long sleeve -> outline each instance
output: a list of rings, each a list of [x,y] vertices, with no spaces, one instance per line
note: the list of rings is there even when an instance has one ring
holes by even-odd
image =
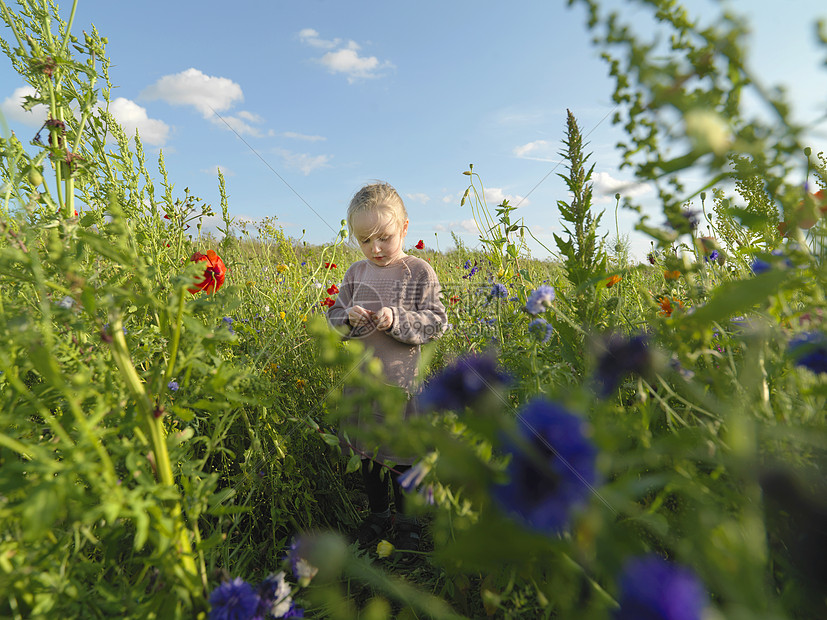
[[[405,344],[416,345],[424,344],[441,335],[447,327],[447,314],[441,299],[441,288],[435,272],[429,265],[425,264],[425,268],[420,270],[417,278],[406,287],[403,304],[399,306],[390,306],[393,313],[393,324],[388,333],[391,337]]]

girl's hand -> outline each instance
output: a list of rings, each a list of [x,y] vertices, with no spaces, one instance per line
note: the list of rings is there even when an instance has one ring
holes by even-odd
[[[347,310],[348,321],[352,327],[359,327],[370,323],[375,313],[372,311],[356,305]]]
[[[390,308],[384,307],[373,315],[373,321],[376,328],[381,331],[386,331],[391,328],[393,321],[393,314]]]

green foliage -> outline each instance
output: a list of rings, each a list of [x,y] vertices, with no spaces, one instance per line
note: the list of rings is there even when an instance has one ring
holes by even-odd
[[[251,226],[233,221],[221,177],[222,242],[201,234],[201,218],[214,210],[187,190],[177,193],[159,156],[159,186],[150,178],[139,136],[127,137],[106,111],[109,85],[103,39],[94,31],[80,44],[53,8],[23,0],[17,12],[0,3],[15,40],[2,48],[49,109],[51,141],[4,138],[0,146],[0,536],[1,617],[193,617],[208,612],[208,596],[221,577],[240,575],[253,582],[289,566],[283,558],[294,535],[309,535],[317,576],[290,579],[297,602],[313,617],[609,617],[618,604],[621,566],[630,557],[652,552],[693,568],[710,594],[710,616],[787,618],[824,616],[823,586],[797,540],[815,531],[806,516],[823,514],[823,467],[827,450],[825,374],[795,364],[787,345],[800,332],[825,333],[825,220],[818,202],[787,183],[787,173],[805,161],[808,183],[827,188],[825,157],[797,147],[801,129],[790,125],[784,101],[759,90],[776,114],[775,122],[745,118],[739,107],[743,91],[755,84],[742,65],[742,24],[733,17],[701,32],[675,2],[642,2],[674,37],[645,43],[615,15],[602,18],[596,2],[585,2],[605,48],[626,49],[625,60],[609,56],[629,143],[620,147],[641,178],[658,182],[669,229],[638,225],[659,240],[649,262],[633,266],[620,250],[609,260],[598,240],[583,140],[571,113],[566,134],[569,202],[558,203],[569,239],[556,238],[562,263],[531,260],[524,247],[525,228],[505,201],[491,216],[476,172],[466,194],[486,248],[419,253],[438,273],[452,329],[424,350],[423,376],[431,376],[464,352],[493,354],[513,380],[458,411],[434,411],[407,421],[398,415],[406,395],[385,386],[380,367],[358,341],[344,341],[320,316],[348,264],[360,257],[338,239],[321,249],[286,236],[273,217]],[[598,479],[562,534],[536,531],[494,500],[493,489],[510,482],[505,437],[513,438],[526,402],[541,395],[580,416],[597,451]],[[364,455],[350,439],[419,457],[423,492],[409,494],[410,505],[428,526],[422,559],[409,570],[345,543],[335,532],[352,528],[365,508],[356,471]],[[606,332],[647,336],[646,368],[621,373],[606,390],[605,373],[631,360],[607,357]],[[226,283],[212,295],[187,291],[204,273],[191,254],[217,248],[227,267]],[[376,406],[392,413],[346,437],[342,421]],[[676,174],[689,165],[706,166],[702,189],[685,197]],[[540,283],[554,286],[557,297],[536,316],[526,313],[526,300]],[[683,120],[685,156],[665,157],[675,119]],[[693,230],[686,215],[698,193],[709,234]],[[543,448],[522,443],[533,459],[548,457]],[[731,140],[710,132],[725,118]],[[734,181],[736,197],[717,186],[723,177]],[[552,330],[529,327],[541,318]]]
[[[571,198],[570,204],[560,199],[557,204],[562,220],[567,223],[563,228],[569,238],[564,239],[555,234],[555,240],[560,251],[568,280],[578,288],[597,273],[603,273],[606,269],[607,258],[602,246],[598,239],[597,228],[603,213],[593,215],[591,206],[592,188],[590,181],[594,165],[587,170],[586,165],[590,155],[584,154],[582,136],[574,115],[567,109],[567,121],[566,138],[563,142],[567,149],[559,154],[567,161],[568,175],[558,174],[565,182]]]

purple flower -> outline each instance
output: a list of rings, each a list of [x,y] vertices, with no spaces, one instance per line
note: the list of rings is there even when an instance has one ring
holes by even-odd
[[[688,209],[681,212],[681,216],[685,219],[691,230],[695,230],[700,223],[700,211]]]
[[[514,514],[530,527],[544,532],[559,533],[568,525],[573,509],[586,502],[596,478],[595,463],[596,449],[586,435],[585,422],[559,405],[539,398],[529,402],[521,411],[518,417],[517,437],[509,437],[503,447],[512,457],[506,471],[510,482],[493,487],[492,495],[504,512]]]
[[[254,591],[251,585],[237,577],[231,581],[224,581],[210,593],[209,601],[212,607],[210,614],[210,620],[248,620],[256,614],[260,600],[259,594]]]
[[[552,325],[542,318],[538,317],[530,322],[528,325],[528,330],[539,338],[541,338],[541,342],[544,344],[550,339],[553,332],[553,328]]]
[[[278,573],[267,577],[258,587],[258,593],[260,600],[254,620],[263,620],[270,617],[280,618],[285,617],[291,617],[286,615],[293,608],[293,604],[291,596],[291,589],[285,580],[285,574],[283,570]]]
[[[652,356],[649,349],[647,336],[639,335],[627,339],[619,335],[614,335],[607,342],[605,352],[600,359],[596,371],[596,380],[601,386],[601,395],[606,396],[615,390],[626,376],[630,374],[646,374],[652,363]]]
[[[475,264],[467,274],[463,276],[462,275],[463,279],[468,279],[475,275],[479,270],[479,267]],[[468,261],[466,261],[466,266],[468,263]]]
[[[789,343],[787,348],[787,352],[794,360],[796,365],[803,366],[815,373],[823,373],[827,374],[827,335],[820,332],[804,332],[794,337]]]
[[[532,315],[536,315],[545,311],[546,307],[550,306],[555,298],[555,292],[554,288],[548,285],[541,285],[534,291],[530,295],[525,306],[525,310]]]
[[[295,603],[293,603],[288,611],[281,617],[284,618],[301,618],[305,617],[304,614],[304,610],[295,606]]]
[[[619,599],[620,607],[613,615],[615,620],[700,620],[708,601],[704,587],[695,574],[688,568],[676,565],[654,555],[648,555],[643,557],[633,558],[625,563],[620,581],[621,594]]]
[[[471,265],[470,259],[468,260],[466,260],[463,266],[463,269],[468,269],[472,266]]]
[[[771,265],[767,262],[763,260],[759,259],[755,259],[751,267],[754,274],[758,275],[766,272],[771,269]]]
[[[222,319],[223,324],[226,326],[231,334],[234,334],[233,324],[234,320],[232,317],[227,316]]]
[[[496,358],[478,355],[468,355],[459,358],[427,381],[418,397],[420,405],[426,409],[440,409],[462,411],[484,395],[503,385],[510,383],[510,376],[498,369]]]
[[[508,289],[501,283],[494,283],[488,295],[493,298],[506,298],[508,295]]]
[[[305,553],[303,547],[308,544],[312,544],[309,541],[301,539],[294,539],[290,546],[287,558],[289,560],[294,577],[301,583],[308,584],[318,572],[318,568],[314,566],[304,557]]]
[[[180,387],[178,383],[178,382],[173,380],[168,383],[168,389],[173,392],[177,392],[178,391]]]
[[[424,478],[430,470],[429,466],[422,462],[419,462],[397,477],[397,484],[405,491],[409,492],[417,488],[422,482]]]

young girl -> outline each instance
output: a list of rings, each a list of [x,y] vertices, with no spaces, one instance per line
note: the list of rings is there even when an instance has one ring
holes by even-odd
[[[348,209],[347,220],[352,239],[356,240],[365,258],[351,265],[345,275],[335,304],[328,311],[328,321],[334,326],[349,326],[349,338],[360,338],[381,362],[388,382],[401,387],[411,396],[415,390],[421,345],[441,335],[447,324],[447,316],[440,298],[440,286],[433,268],[425,260],[404,254],[403,245],[409,223],[405,206],[395,189],[386,183],[366,185],[353,196]],[[396,480],[399,474],[410,468],[413,460],[393,455],[380,445],[376,462],[363,457],[361,469],[369,501],[370,514],[355,532],[353,539],[365,546],[386,535],[394,523],[396,532],[395,545],[398,550],[419,550],[420,526],[414,518],[404,513],[404,499]],[[392,460],[396,465],[391,475],[396,513],[395,524],[391,518],[387,469],[380,464],[385,460]],[[409,399],[404,416],[415,415],[414,399]],[[356,446],[372,456],[375,449]],[[383,413],[376,411],[372,414],[381,420]],[[414,558],[413,554],[406,554],[402,561]]]

